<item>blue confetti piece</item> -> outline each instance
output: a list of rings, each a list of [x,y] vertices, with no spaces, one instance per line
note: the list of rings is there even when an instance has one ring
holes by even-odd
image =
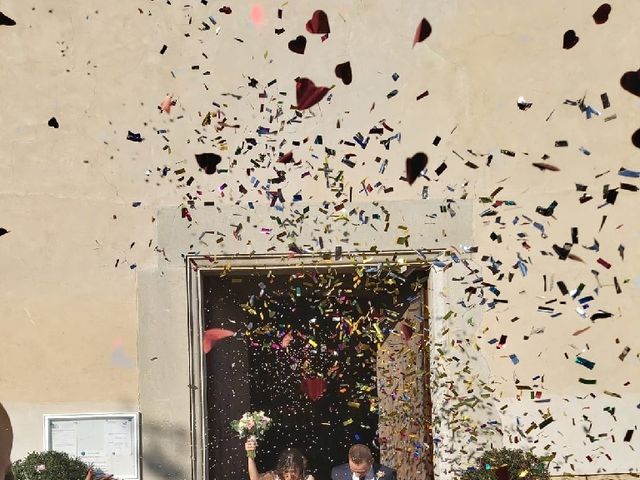
[[[577,363],[591,370],[595,366],[595,362],[590,361],[582,357],[576,357],[576,363]]]
[[[517,264],[520,270],[523,277],[526,277],[528,272],[528,269],[524,261],[520,259],[517,262]]]
[[[517,355],[513,354],[512,353],[509,357],[514,365],[517,365],[519,363],[519,359],[518,359]]]
[[[584,305],[584,304],[594,300],[594,297],[592,296],[587,296],[578,300],[580,304]]]
[[[543,225],[537,222],[535,222],[534,221],[533,226],[537,229],[544,235],[545,232],[544,227]]]
[[[621,176],[632,178],[640,178],[640,171],[635,171],[629,170],[625,168],[620,168],[618,174]]]

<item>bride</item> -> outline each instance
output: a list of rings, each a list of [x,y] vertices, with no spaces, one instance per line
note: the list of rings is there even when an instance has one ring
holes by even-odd
[[[314,480],[314,476],[306,474],[306,459],[298,449],[288,448],[279,454],[278,462],[275,470],[263,474],[259,474],[254,458],[248,455],[248,464],[249,480]],[[258,442],[254,439],[249,439],[245,445],[246,452],[255,452]]]

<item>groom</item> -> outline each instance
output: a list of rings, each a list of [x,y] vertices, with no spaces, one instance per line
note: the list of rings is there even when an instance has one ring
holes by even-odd
[[[331,480],[396,480],[396,471],[383,465],[374,464],[372,454],[370,450],[367,446],[360,444],[355,444],[350,448],[348,456],[348,463],[346,463],[332,468]]]

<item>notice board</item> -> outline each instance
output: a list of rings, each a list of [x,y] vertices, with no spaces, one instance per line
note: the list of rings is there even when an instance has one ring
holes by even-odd
[[[93,464],[96,471],[112,474],[118,479],[127,480],[140,480],[140,442],[139,413],[97,413],[93,414],[61,415],[44,415],[44,450],[53,450],[68,453],[71,457],[76,457],[89,464]]]

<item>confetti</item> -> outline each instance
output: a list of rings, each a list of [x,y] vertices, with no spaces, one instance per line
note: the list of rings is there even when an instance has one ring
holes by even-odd
[[[217,166],[218,166],[222,159],[219,154],[211,153],[203,153],[201,154],[197,154],[195,155],[198,166],[208,175],[216,173]]]
[[[570,49],[574,47],[578,42],[579,38],[574,30],[568,30],[564,33],[563,40],[563,49]]]
[[[327,87],[317,87],[312,80],[305,78],[296,78],[296,95],[297,103],[296,110],[304,110],[310,108],[322,100],[331,89]]]
[[[141,142],[144,140],[140,133],[135,133],[131,131],[128,131],[127,136],[127,140],[129,140],[133,142]]]
[[[313,14],[311,18],[306,24],[306,29],[309,33],[316,34],[329,34],[330,32],[329,22],[327,14],[321,10],[316,10]]]
[[[517,100],[517,105],[520,110],[525,111],[529,109],[533,105],[531,102],[527,102],[524,98],[525,97],[520,96]]]
[[[611,7],[608,3],[604,3],[596,10],[592,16],[596,24],[600,25],[604,23],[609,19],[609,15],[611,11]]]
[[[234,336],[234,332],[226,329],[216,328],[204,330],[203,337],[203,350],[206,355],[215,347],[216,343],[226,338]]]
[[[426,167],[428,162],[428,158],[426,154],[422,152],[419,152],[414,155],[406,160],[406,177],[409,185],[412,185]]]
[[[341,79],[344,84],[347,85],[351,84],[352,80],[352,72],[350,62],[344,62],[346,63],[338,64],[335,68],[335,75],[340,79]]]
[[[260,26],[264,24],[265,18],[265,11],[263,6],[259,4],[255,4],[251,7],[250,16],[252,23],[256,26]]]
[[[14,20],[7,16],[2,12],[0,12],[0,25],[5,26],[15,26],[16,24],[15,20]]]
[[[295,39],[288,42],[288,48],[293,52],[301,55],[305,52],[307,41],[305,37],[299,34]]]
[[[430,36],[432,32],[432,28],[430,24],[425,17],[420,22],[417,27],[414,35],[413,46],[417,43],[421,43]]]

